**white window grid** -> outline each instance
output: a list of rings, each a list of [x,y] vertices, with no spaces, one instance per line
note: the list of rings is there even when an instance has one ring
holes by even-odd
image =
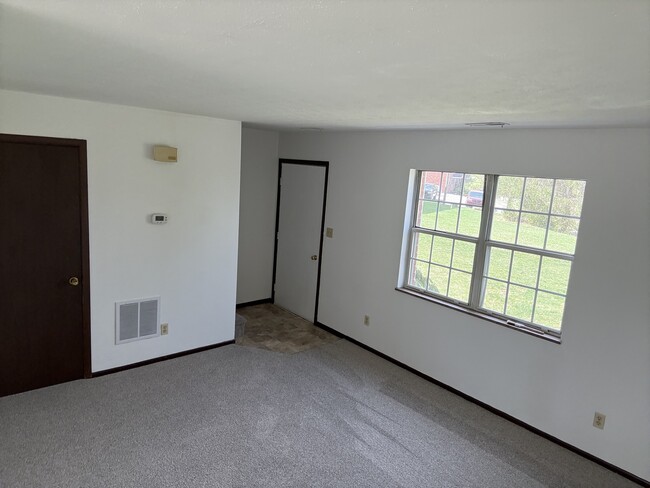
[[[409,277],[404,286],[439,300],[452,303],[466,309],[495,317],[512,326],[532,329],[537,332],[559,337],[562,330],[550,328],[534,322],[538,295],[540,291],[566,299],[568,294],[540,288],[540,280],[543,258],[558,259],[572,263],[575,254],[547,249],[551,217],[559,217],[573,219],[579,223],[581,217],[552,212],[557,182],[564,180],[555,178],[545,178],[553,182],[548,212],[522,210],[523,201],[528,180],[537,178],[525,176],[518,209],[510,209],[496,205],[496,194],[499,175],[485,174],[481,221],[478,237],[474,237],[447,231],[437,230],[438,208],[435,222],[434,229],[417,226],[418,210],[421,200],[422,170],[418,170],[416,176],[416,190],[414,194],[414,209],[410,231],[409,252],[407,256],[408,276],[411,276],[415,268],[414,263],[419,262],[432,266],[447,267],[431,261],[435,236],[452,239],[452,249],[447,288],[448,293],[451,276],[451,270],[464,271],[453,267],[453,252],[456,240],[474,243],[474,263],[471,274],[469,301],[464,301],[452,298],[445,294],[435,293],[428,289],[429,280],[427,275],[424,288],[413,286]],[[546,215],[546,228],[543,247],[535,247],[517,244],[521,225],[521,214]],[[511,284],[534,291],[531,320],[524,320],[507,315],[507,303]],[[519,213],[514,243],[503,242],[489,239],[496,210],[507,210]],[[538,256],[538,266],[534,286],[511,282],[514,251]],[[497,248],[511,251],[507,281],[488,276],[488,248]],[[503,313],[482,307],[487,279],[506,284],[506,290]],[[426,234],[431,235],[432,242],[429,261],[424,261],[413,256],[417,234]],[[441,188],[437,203],[446,203],[442,196],[443,188]],[[456,226],[458,232],[461,213],[459,207]],[[461,207],[465,181],[463,172],[463,186],[461,190]]]
[[[432,267],[439,267],[447,270],[448,277],[445,292],[437,294],[459,303],[467,304],[469,301],[450,297],[449,293],[451,281],[454,272],[470,276],[470,281],[473,273],[454,265],[454,255],[457,241],[461,241],[474,243],[474,239],[468,238],[464,236],[450,237],[443,232],[439,232],[420,229],[413,230],[413,234],[431,235],[431,241],[428,260],[424,260],[412,257],[416,247],[417,238],[412,239],[412,246],[411,253],[409,257],[410,263],[409,273],[416,273],[416,263],[421,263],[428,266],[427,276],[425,278],[425,287],[421,289],[433,293],[429,288],[431,272]],[[451,239],[451,247],[449,265],[445,265],[441,263],[434,261],[433,254],[436,236]]]

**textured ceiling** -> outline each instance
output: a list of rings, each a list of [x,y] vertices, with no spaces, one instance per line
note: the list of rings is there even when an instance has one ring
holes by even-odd
[[[119,1],[0,0],[0,87],[10,89],[227,118],[262,127],[375,128],[456,128],[468,122],[505,121],[514,127],[627,126],[650,125],[650,0],[456,0],[452,1],[362,0],[335,1],[325,0]]]

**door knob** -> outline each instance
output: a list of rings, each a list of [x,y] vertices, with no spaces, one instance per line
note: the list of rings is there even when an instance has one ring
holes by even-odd
[[[311,258],[312,261],[316,261],[318,258],[318,256],[316,255],[312,255]]]
[[[76,277],[71,277],[68,281],[68,283],[72,286],[78,286],[79,284],[79,279]]]

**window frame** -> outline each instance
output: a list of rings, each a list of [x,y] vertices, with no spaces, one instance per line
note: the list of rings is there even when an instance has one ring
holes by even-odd
[[[496,195],[499,176],[511,176],[493,174],[467,173],[463,174],[480,174],[484,177],[483,198],[478,236],[474,237],[456,233],[421,227],[417,227],[418,209],[423,182],[423,172],[435,170],[421,170],[415,170],[415,181],[409,185],[409,190],[414,190],[406,216],[405,231],[409,233],[405,243],[407,247],[402,257],[400,279],[397,290],[415,296],[518,330],[559,343],[563,329],[564,311],[559,331],[533,322],[540,280],[542,262],[544,257],[563,260],[571,263],[571,270],[569,274],[569,283],[573,268],[574,254],[491,240],[490,235],[496,211]],[[432,246],[434,236],[475,243],[475,248],[468,303],[413,286],[408,283],[416,236],[418,233],[432,236]],[[532,306],[531,322],[481,307],[487,282],[488,252],[489,247],[512,251],[509,267],[511,272],[514,259],[514,252],[521,252],[538,256],[539,260],[535,287],[515,284],[536,291]],[[546,178],[554,181],[549,207],[547,225],[545,240],[547,239],[552,214],[555,182],[559,180],[581,180],[573,178]],[[541,291],[565,297],[565,311],[568,294],[568,283],[565,295],[544,290]],[[507,280],[495,279],[510,287],[510,275]],[[454,172],[441,170],[438,172],[451,174]],[[504,313],[507,309],[507,293],[505,301]],[[530,175],[524,178],[537,178]],[[543,212],[526,212],[541,214]],[[525,192],[522,188],[522,199]],[[576,217],[581,220],[582,215]]]

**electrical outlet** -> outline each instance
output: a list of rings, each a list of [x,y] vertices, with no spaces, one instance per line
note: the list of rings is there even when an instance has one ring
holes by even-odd
[[[602,430],[604,427],[605,423],[606,415],[599,412],[595,412],[594,416],[593,425],[595,427]]]
[[[169,325],[168,323],[164,323],[162,324],[161,325],[161,335],[167,335],[168,333]]]
[[[370,324],[370,319],[369,315],[364,315],[364,322],[363,322],[365,326],[369,326]]]

